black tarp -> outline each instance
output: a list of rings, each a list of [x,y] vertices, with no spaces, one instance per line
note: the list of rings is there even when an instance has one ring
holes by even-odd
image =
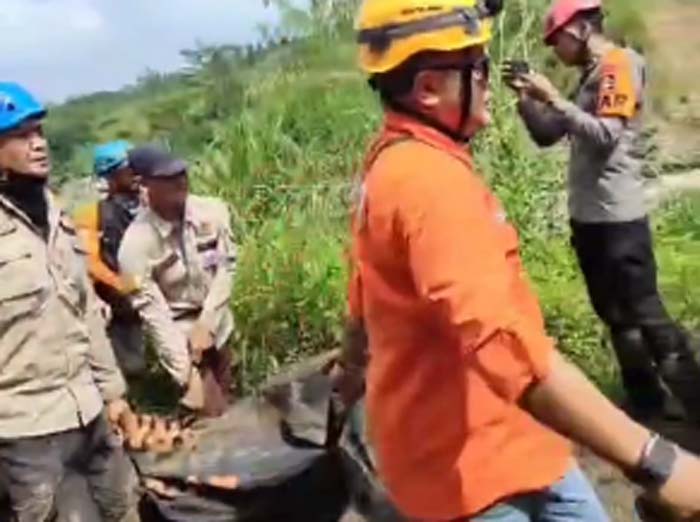
[[[182,449],[164,456],[145,453],[133,453],[132,458],[140,477],[157,479],[177,489],[177,495],[170,499],[144,489],[142,501],[143,520],[149,522],[327,522],[346,521],[395,522],[399,518],[374,475],[370,451],[365,443],[361,407],[350,413],[347,422],[334,404],[329,380],[322,370],[328,359],[322,357],[291,368],[269,381],[259,395],[236,402],[223,417],[195,425],[197,445],[194,449]],[[83,482],[71,476],[63,484],[59,507],[63,513],[71,513],[70,522],[82,520],[92,522],[97,521]],[[235,475],[240,483],[234,491],[211,487],[187,485],[195,477],[199,483],[206,483],[209,478]]]
[[[141,476],[183,483],[193,476],[203,483],[212,477],[236,475],[241,483],[235,492],[206,488],[189,491],[174,499],[164,499],[150,492],[145,498],[149,516],[170,522],[192,521],[276,522],[282,520],[292,522],[335,522],[352,513],[356,520],[387,522],[399,520],[375,477],[368,447],[364,442],[361,409],[355,410],[344,423],[338,407],[334,407],[329,379],[321,370],[324,359],[320,358],[289,369],[267,383],[259,396],[238,401],[223,417],[195,427],[198,443],[196,451],[181,451],[162,457],[145,454],[135,454],[135,461]]]

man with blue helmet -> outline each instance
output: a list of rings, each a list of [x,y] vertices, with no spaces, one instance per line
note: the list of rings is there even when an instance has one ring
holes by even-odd
[[[141,375],[145,369],[144,343],[141,320],[131,305],[128,295],[130,288],[119,274],[117,255],[124,234],[137,212],[141,204],[139,178],[129,164],[129,152],[133,147],[126,141],[121,140],[97,145],[94,150],[94,174],[107,183],[107,198],[85,205],[76,212],[75,220],[88,255],[88,269],[97,294],[109,307],[111,311],[108,332],[117,360],[124,374],[128,377]]]
[[[105,521],[138,521],[134,470],[113,433],[108,421],[117,422],[130,410],[124,399],[125,384],[106,338],[104,322],[97,310],[96,299],[85,268],[84,252],[77,239],[75,227],[46,188],[51,166],[48,148],[41,124],[47,110],[18,84],[0,82],[0,280],[0,406],[0,474],[6,479],[14,522],[41,522],[54,519],[57,511],[56,491],[68,469],[78,473],[87,480],[91,494]]]

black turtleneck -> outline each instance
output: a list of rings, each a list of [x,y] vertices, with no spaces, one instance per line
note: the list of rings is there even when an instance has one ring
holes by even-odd
[[[42,233],[45,239],[48,238],[49,232],[48,211],[48,207],[46,195],[46,179],[34,178],[34,177],[12,174],[8,174],[0,178],[0,193],[7,197],[14,205],[24,212],[30,220]]]

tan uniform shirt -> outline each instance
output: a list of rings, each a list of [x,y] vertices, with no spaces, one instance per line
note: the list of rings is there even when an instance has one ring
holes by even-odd
[[[188,381],[191,369],[191,360],[188,344],[188,335],[195,321],[202,321],[214,336],[218,349],[227,342],[233,331],[233,316],[229,305],[236,265],[236,247],[232,239],[229,212],[225,204],[217,199],[189,195],[182,229],[162,219],[148,208],[142,209],[125,233],[119,252],[120,271],[126,279],[136,282],[136,289],[132,297],[134,306],[140,313],[153,339],[162,364],[178,383],[184,386]]]
[[[119,398],[125,393],[125,385],[105,333],[105,325],[98,311],[95,296],[87,274],[84,252],[77,242],[75,228],[68,217],[49,196],[50,237],[47,242],[22,211],[0,194],[0,440],[51,434],[77,428],[91,422],[103,410],[104,402]]]

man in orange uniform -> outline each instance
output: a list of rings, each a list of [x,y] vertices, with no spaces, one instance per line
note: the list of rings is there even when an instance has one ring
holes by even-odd
[[[553,341],[547,337],[539,305],[527,281],[519,256],[517,234],[507,221],[501,205],[474,170],[472,159],[464,144],[488,123],[488,59],[485,52],[498,2],[469,0],[364,0],[359,17],[360,60],[385,108],[385,123],[366,160],[362,187],[353,224],[353,274],[351,278],[349,342],[332,377],[347,404],[360,397],[365,367],[370,436],[377,453],[379,471],[395,504],[412,521],[502,520],[509,522],[604,521],[608,518],[587,481],[577,467],[568,442],[554,431],[563,433],[621,467],[642,485],[660,490],[663,499],[692,511],[700,508],[700,493],[694,490],[693,481],[700,477],[700,463],[628,419],[556,352]]]

